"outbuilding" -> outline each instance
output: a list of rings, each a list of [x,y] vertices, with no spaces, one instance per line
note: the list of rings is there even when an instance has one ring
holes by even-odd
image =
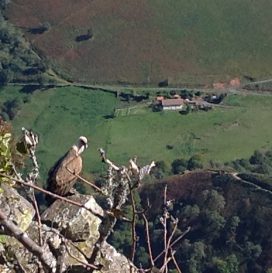
[[[181,110],[184,104],[184,100],[182,99],[164,99],[166,100],[162,100],[161,105],[162,103],[163,110]]]

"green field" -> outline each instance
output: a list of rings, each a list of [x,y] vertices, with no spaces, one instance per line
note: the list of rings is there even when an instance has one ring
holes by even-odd
[[[249,157],[255,149],[272,148],[272,129],[271,125],[272,115],[271,107],[272,103],[272,96],[266,95],[256,95],[231,94],[225,100],[224,107],[217,107],[208,112],[196,112],[186,115],[182,115],[177,112],[159,112],[155,113],[139,104],[139,110],[133,106],[131,111],[121,110],[126,114],[111,118],[104,117],[113,114],[115,109],[120,105],[114,94],[71,87],[49,89],[45,91],[37,91],[31,96],[31,100],[23,105],[13,122],[15,132],[18,137],[21,126],[31,128],[40,134],[39,155],[42,173],[46,173],[55,160],[63,154],[80,135],[86,135],[90,141],[90,147],[84,155],[85,163],[85,173],[98,172],[103,168],[96,149],[103,146],[115,161],[124,164],[132,156],[137,155],[141,163],[145,164],[151,160],[163,160],[170,164],[175,158],[187,158],[195,154],[200,154],[205,165],[211,160],[218,162],[224,162],[240,158]],[[11,96],[22,96],[18,88],[7,88],[0,91],[2,101]],[[172,145],[173,149],[167,149],[166,145]]]
[[[139,0],[135,1],[123,0],[92,1],[82,0],[46,0],[13,0],[8,7],[7,14],[9,20],[22,29],[33,44],[37,48],[66,76],[76,81],[108,83],[115,83],[119,82],[156,84],[160,81],[168,78],[170,83],[189,84],[201,83],[205,84],[220,80],[227,81],[234,77],[250,76],[258,79],[263,78],[270,78],[272,73],[272,56],[271,52],[272,42],[271,30],[272,26],[271,16],[272,2],[268,0],[251,1],[247,0],[197,0],[193,1],[177,0]],[[46,22],[50,24],[49,30],[41,34],[31,34],[28,30],[42,26]],[[77,42],[76,37],[86,34],[91,29],[94,37],[85,41]]]
[[[85,169],[87,173],[93,170],[99,170],[102,164],[98,164],[99,158],[96,149],[102,146],[105,147],[108,138],[109,130],[109,121],[104,118],[105,115],[113,113],[116,99],[112,94],[75,88],[59,88],[42,91],[36,91],[31,97],[31,102],[24,104],[13,122],[15,133],[19,136],[21,127],[31,128],[40,134],[40,140],[38,153],[41,163],[41,171],[44,175],[50,167],[72,144],[76,142],[78,136],[83,135],[87,136],[90,143],[89,148],[83,156],[86,160]],[[5,91],[1,90],[1,99],[10,94],[10,87]],[[19,89],[12,89],[14,95],[21,96]]]
[[[254,150],[263,147],[271,147],[272,129],[270,125],[272,115],[271,110],[272,96],[245,96],[231,95],[225,100],[229,107],[223,108],[217,108],[208,112],[202,112],[192,113],[186,116],[180,114],[176,112],[148,113],[141,115],[132,115],[115,119],[111,122],[111,139],[110,152],[114,155],[118,155],[118,150],[122,145],[128,156],[132,154],[137,154],[146,160],[152,158],[156,160],[164,159],[169,162],[176,158],[189,157],[194,154],[201,154],[204,161],[207,162],[210,160],[223,162],[239,158],[248,157]],[[173,149],[167,149],[165,145],[172,145]]]

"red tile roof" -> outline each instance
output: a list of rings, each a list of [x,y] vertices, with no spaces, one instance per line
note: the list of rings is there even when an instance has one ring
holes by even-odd
[[[166,99],[162,101],[162,106],[178,106],[183,105],[183,99]]]

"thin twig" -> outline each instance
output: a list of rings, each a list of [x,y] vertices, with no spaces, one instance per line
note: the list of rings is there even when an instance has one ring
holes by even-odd
[[[168,264],[172,259],[172,257],[168,257],[165,261],[161,268],[160,268],[159,272],[164,272],[166,269],[168,272]]]
[[[0,176],[7,178],[11,180],[27,187],[29,187],[41,192],[42,192],[55,198],[66,202],[81,208],[83,208],[89,211],[93,214],[101,219],[102,218],[104,218],[99,214],[98,214],[91,209],[87,207],[83,204],[77,202],[64,197],[50,192],[39,187],[35,185],[27,183],[24,181],[17,179],[14,178],[10,176],[0,173]]]
[[[188,227],[176,240],[170,244],[170,248],[173,248],[186,234],[190,231],[191,227]],[[165,253],[165,249],[154,259],[154,263],[155,262]]]
[[[75,176],[83,182],[92,187],[97,191],[102,194],[105,195],[101,189],[94,184],[90,182],[84,178],[77,174],[73,174],[75,173],[67,167],[66,168],[69,172]]]
[[[130,188],[130,196],[132,211],[131,229],[131,235],[132,241],[131,250],[130,259],[133,263],[134,261],[136,249],[137,238],[136,233],[136,208],[134,196],[133,191],[130,184],[129,190]]]
[[[145,228],[147,241],[148,250],[151,264],[151,267],[154,267],[155,264],[154,263],[153,257],[151,244],[150,237],[149,228],[148,221],[144,213],[143,212],[142,216],[144,220],[145,224]]]
[[[171,249],[170,248],[170,253],[174,264],[178,272],[178,273],[182,273],[182,272],[175,258],[175,254],[173,250]]]
[[[172,232],[168,239],[167,245],[165,251],[165,256],[168,256],[169,248],[170,250],[170,245],[172,241],[173,237],[175,234],[177,229],[178,221],[176,220],[174,224],[174,227]]]
[[[168,233],[167,226],[168,213],[167,208],[167,185],[166,183],[164,190],[164,203],[163,220],[162,225],[163,223],[164,233],[164,248],[165,252],[164,261],[165,267],[163,267],[162,273],[164,273],[164,269],[165,271],[165,273],[168,273],[167,260],[168,256],[167,241],[167,237]]]
[[[26,148],[29,154],[29,156],[32,162],[33,168],[31,172],[27,175],[26,180],[29,184],[35,184],[36,180],[39,175],[39,167],[37,159],[35,152],[36,152],[36,148],[39,142],[39,139],[37,134],[35,134],[31,129],[30,131],[24,128],[22,128],[23,136],[23,140]],[[39,208],[37,202],[35,194],[33,190],[30,190],[29,194],[30,198],[30,199],[34,207],[36,214],[38,223],[39,243],[41,247],[43,245],[42,238],[42,226]],[[18,175],[16,171],[15,172],[18,178],[19,176],[19,181],[23,179]],[[15,166],[14,169],[15,171]]]
[[[33,204],[36,214],[38,223],[39,237],[39,243],[41,247],[43,245],[42,238],[41,225],[42,227],[41,220],[41,219],[38,205],[36,199],[35,194],[32,190],[31,192],[31,196],[30,197],[31,201]],[[17,171],[14,165],[12,166],[13,168],[14,174],[17,176],[18,180],[22,180],[22,178],[20,174]],[[35,168],[35,162],[37,165],[37,161],[35,160],[33,160],[33,164]],[[31,182],[34,184],[32,180]]]
[[[39,243],[41,247],[43,245],[42,234],[42,230],[41,232],[42,227],[41,218],[38,205],[36,199],[34,191],[32,193],[32,202],[34,206],[34,210],[35,208],[38,224],[39,239]]]
[[[117,166],[111,161],[106,157],[106,153],[104,149],[103,148],[99,148],[98,150],[100,154],[102,161],[103,162],[107,163],[110,166],[116,171],[118,171],[121,169]]]

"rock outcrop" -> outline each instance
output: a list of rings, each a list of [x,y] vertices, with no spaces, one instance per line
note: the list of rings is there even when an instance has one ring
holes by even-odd
[[[30,203],[26,200],[14,189],[6,186],[4,190],[0,195],[0,206],[9,217],[33,240],[39,245],[40,235],[46,251],[51,251],[56,256],[62,259],[63,272],[78,273],[90,272],[88,265],[94,248],[100,237],[100,226],[105,213],[92,196],[88,195],[76,195],[68,197],[72,200],[82,204],[87,208],[78,207],[59,200],[55,201],[50,207],[43,212],[42,217],[42,226],[40,232],[37,222],[32,220],[35,212]],[[34,273],[39,272],[38,259],[31,253],[19,242],[15,238],[5,235],[1,237],[0,250],[0,256],[5,257],[6,261],[0,263],[0,272],[5,272],[10,273],[17,272],[22,266],[26,272]],[[126,273],[137,272],[136,268],[130,262],[125,256],[117,252],[114,247],[105,242],[100,245],[100,249],[95,258],[93,264],[97,267],[91,272],[100,273]],[[10,255],[7,256],[7,250]],[[62,246],[63,252],[60,251]]]
[[[27,230],[27,229],[32,222],[33,218],[35,214],[35,211],[31,204],[24,198],[13,188],[9,185],[5,183],[1,183],[0,200],[0,207],[1,211],[5,213],[8,217],[11,220],[23,231]]]

